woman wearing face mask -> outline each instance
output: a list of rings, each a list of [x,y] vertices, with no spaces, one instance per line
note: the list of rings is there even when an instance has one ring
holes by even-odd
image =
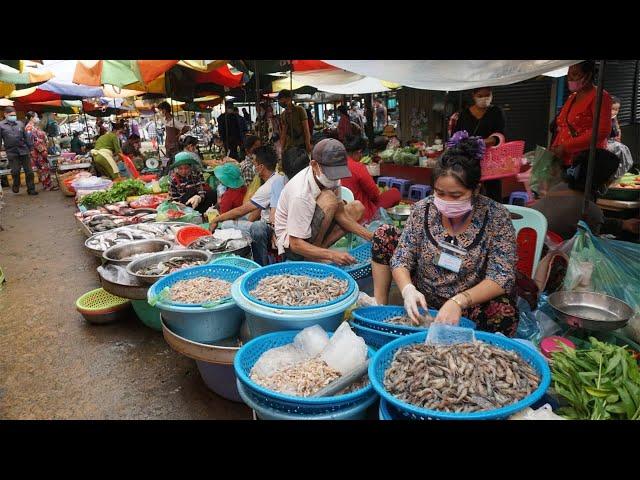
[[[386,304],[392,276],[401,292],[408,315],[417,323],[418,307],[440,309],[434,321],[457,325],[462,315],[476,322],[478,329],[513,336],[517,330],[518,314],[515,302],[516,235],[509,214],[504,206],[479,194],[481,172],[480,162],[486,147],[481,137],[469,137],[467,132],[457,132],[447,144],[447,148],[434,171],[434,195],[416,203],[401,235],[396,227],[385,225],[376,230],[373,240],[372,253],[375,298],[379,304]]]
[[[59,189],[53,185],[51,177],[50,166],[48,159],[47,149],[48,143],[46,133],[40,129],[39,124],[40,120],[37,113],[33,112],[28,112],[25,116],[26,123],[25,131],[31,135],[33,143],[33,148],[31,152],[31,158],[37,169],[39,178],[44,190],[50,191]]]
[[[491,104],[492,100],[492,93],[491,88],[485,87],[472,90],[472,98],[473,102],[471,106],[462,110],[459,114],[452,129],[452,133],[460,131],[467,131],[470,135],[483,137],[486,146],[493,146],[498,145],[500,138],[492,134],[498,133],[504,135],[505,123],[505,119],[503,111],[498,107]]]
[[[592,126],[595,113],[596,101],[596,88],[593,82],[595,71],[595,61],[586,61],[569,67],[567,78],[569,90],[573,92],[568,98],[556,119],[556,134],[550,149],[562,162],[565,168],[571,166],[573,158],[580,152],[589,148],[592,135]],[[597,141],[597,148],[606,149],[608,137],[611,131],[611,122],[612,100],[608,92],[603,91],[601,112],[598,124]]]

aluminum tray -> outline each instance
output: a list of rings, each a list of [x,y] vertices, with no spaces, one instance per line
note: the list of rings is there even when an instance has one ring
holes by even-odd
[[[551,294],[547,301],[562,322],[572,327],[582,328],[587,330],[602,331],[616,330],[625,326],[633,315],[633,309],[624,302],[616,298],[595,292],[580,292],[561,291]]]
[[[141,275],[134,273],[141,269],[158,263],[162,261],[168,260],[173,257],[179,256],[198,260],[202,260],[206,263],[210,261],[212,257],[211,253],[207,251],[197,250],[171,250],[171,251],[154,254],[130,262],[126,267],[127,273],[145,284],[150,285],[170,274],[162,275]]]

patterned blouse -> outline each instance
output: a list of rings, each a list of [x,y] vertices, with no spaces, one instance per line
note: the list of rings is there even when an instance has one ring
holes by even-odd
[[[449,235],[443,226],[441,215],[433,203],[433,195],[416,204],[408,220],[390,263],[392,269],[403,267],[410,271],[417,289],[428,298],[437,298],[444,302],[462,291],[472,288],[485,279],[493,280],[509,294],[515,289],[516,239],[515,231],[508,211],[504,206],[484,196],[478,196],[474,204],[471,222],[466,230],[454,238]],[[467,250],[459,274],[438,266],[434,262],[441,251],[437,241],[451,243],[452,239],[454,244]]]
[[[176,171],[170,176],[169,188],[172,200],[178,201],[188,192],[196,190],[196,192],[203,200],[206,194],[204,177],[200,171],[192,171],[188,176],[184,177],[180,176]]]

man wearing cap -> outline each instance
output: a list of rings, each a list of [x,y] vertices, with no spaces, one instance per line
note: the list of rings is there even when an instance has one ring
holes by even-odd
[[[286,151],[289,147],[298,146],[306,148],[307,152],[311,153],[311,138],[306,110],[302,107],[293,103],[291,90],[281,90],[278,96],[278,103],[285,110],[281,115],[281,140],[282,152]]]
[[[29,195],[38,195],[35,189],[34,176],[31,166],[30,152],[33,147],[33,142],[31,137],[25,130],[24,124],[17,120],[16,111],[14,107],[9,106],[4,109],[4,120],[0,122],[0,149],[5,150],[10,165],[13,182],[12,191],[18,194],[20,186],[20,172],[22,168],[25,174],[27,189]]]
[[[286,184],[281,194],[275,214],[275,231],[279,254],[285,254],[289,260],[305,260],[331,262],[340,265],[347,265],[355,263],[355,259],[347,253],[328,249],[335,242],[347,233],[354,233],[368,241],[372,240],[372,233],[358,223],[365,211],[364,207],[358,200],[345,205],[340,196],[340,179],[351,176],[347,163],[347,153],[342,143],[335,139],[324,139],[313,147],[312,159],[309,166],[298,173]]]

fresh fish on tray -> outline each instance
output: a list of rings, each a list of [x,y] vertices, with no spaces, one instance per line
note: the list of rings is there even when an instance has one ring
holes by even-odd
[[[181,269],[204,264],[206,262],[199,260],[195,260],[177,256],[165,261],[140,269],[135,272],[137,275],[152,276],[160,276],[169,274]]]

